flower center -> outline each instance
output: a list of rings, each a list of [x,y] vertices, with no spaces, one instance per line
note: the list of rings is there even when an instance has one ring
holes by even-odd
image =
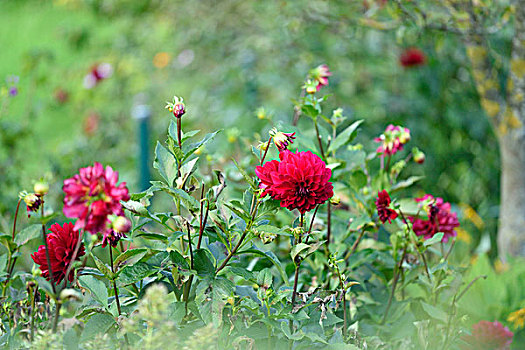
[[[296,195],[300,197],[305,197],[309,195],[310,191],[304,182],[300,182],[297,187],[296,190]]]

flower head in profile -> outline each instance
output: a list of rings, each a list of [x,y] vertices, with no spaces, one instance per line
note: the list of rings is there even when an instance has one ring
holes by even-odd
[[[472,331],[471,335],[465,336],[461,339],[467,343],[461,349],[468,350],[509,350],[513,339],[513,333],[508,328],[503,326],[500,322],[497,321],[491,322],[483,320],[472,326]]]
[[[289,144],[293,144],[293,140],[297,137],[295,137],[295,132],[293,133],[286,133],[278,131],[276,128],[272,128],[269,133],[280,152],[283,151],[287,150],[287,148]]]
[[[331,176],[331,170],[327,168],[325,163],[316,155],[309,151],[293,153],[287,150],[279,153],[280,161],[274,160],[267,162],[262,166],[257,166],[255,172],[261,181],[260,188],[264,190],[262,195],[268,195],[272,198],[280,201],[281,207],[285,207],[290,210],[297,209],[303,214],[308,211],[325,202],[333,196],[333,185],[329,180]]]
[[[108,215],[124,216],[121,201],[126,201],[130,198],[125,182],[118,184],[118,173],[108,166],[105,169],[100,163],[95,162],[94,166],[85,167],[80,169],[78,174],[64,181],[63,190],[65,194],[63,212],[67,217],[78,218],[74,229],[83,229],[93,234],[104,233],[111,228],[111,222]]]
[[[419,49],[417,48],[408,48],[400,55],[399,60],[399,61],[402,66],[406,68],[410,68],[420,66],[425,64],[426,58],[425,54]]]
[[[413,224],[413,229],[416,235],[422,236],[426,239],[432,238],[437,232],[443,232],[444,234],[441,242],[447,242],[449,238],[457,235],[455,228],[459,227],[459,223],[456,213],[451,212],[451,206],[449,202],[444,202],[442,198],[435,198],[428,194],[423,197],[415,199],[416,201],[425,204],[423,208],[428,213],[428,219],[423,219],[415,217],[409,217],[409,219]]]
[[[179,118],[186,113],[185,106],[184,102],[182,97],[180,97],[174,96],[172,102],[167,102],[167,104],[165,108],[172,112],[175,117]]]
[[[65,223],[64,225],[54,224],[50,227],[47,237],[47,242],[49,253],[49,258],[53,275],[54,283],[58,284],[66,277],[65,275],[72,261],[74,252],[80,238],[79,233],[74,227],[72,223]],[[43,276],[50,282],[49,267],[47,263],[46,250],[45,245],[41,245],[36,252],[31,255],[34,262],[38,264]],[[84,246],[81,244],[75,259],[78,259],[85,254]],[[74,275],[71,269],[67,278],[71,283]]]
[[[37,212],[42,204],[42,200],[41,196],[35,193],[33,193],[21,192],[19,196],[23,200],[26,205],[28,217],[29,217],[32,212]]]
[[[383,224],[387,221],[391,224],[391,220],[394,220],[398,215],[396,211],[390,208],[391,200],[390,196],[386,190],[378,191],[378,196],[375,202],[379,218]]]
[[[390,124],[386,128],[384,133],[378,137],[373,140],[381,144],[377,149],[377,153],[382,155],[386,155],[390,156],[402,150],[404,145],[410,140],[410,129]]]
[[[131,227],[131,223],[129,219],[124,216],[118,216],[110,215],[109,219],[111,222],[111,229],[107,230],[103,233],[102,244],[103,249],[109,243],[112,247],[116,247],[117,243],[121,238],[126,237],[126,233],[130,231]]]
[[[326,64],[322,64],[310,71],[310,75],[312,80],[316,83],[316,90],[319,91],[323,86],[327,86],[329,82],[328,79],[332,74],[329,70],[328,66]]]
[[[113,68],[111,64],[107,63],[99,63],[101,64],[96,64],[91,67],[90,71],[86,74],[84,78],[83,83],[84,88],[89,89],[93,88],[101,82],[111,76],[113,72]]]

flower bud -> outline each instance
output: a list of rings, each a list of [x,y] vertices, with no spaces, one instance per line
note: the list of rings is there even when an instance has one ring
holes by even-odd
[[[256,114],[257,118],[263,120],[263,119],[267,119],[267,114],[265,109],[263,108],[265,107],[261,107],[256,110]]]
[[[29,212],[37,212],[39,209],[42,203],[42,199],[34,193],[29,193],[31,194],[26,194],[23,198],[24,201],[27,207],[28,215],[29,217]]]
[[[279,151],[283,151],[287,149],[288,144],[292,144],[294,139],[296,138],[295,136],[295,132],[293,133],[284,133],[279,131],[275,128],[274,128],[270,130],[270,136],[272,136],[275,144]]]
[[[131,228],[131,223],[129,219],[123,216],[118,216],[113,220],[112,224],[112,228],[116,231],[123,233],[125,232],[129,232]]]
[[[425,160],[425,154],[418,149],[416,148],[415,147],[412,151],[414,159],[415,162],[419,164],[423,164]]]
[[[338,195],[334,195],[330,200],[330,203],[333,205],[339,205],[341,201],[340,197]]]
[[[42,180],[40,180],[34,184],[34,191],[36,195],[41,196],[42,196],[48,193],[49,189],[49,185],[46,181]]]
[[[183,101],[183,98],[180,98],[174,95],[173,102],[167,102],[167,104],[165,108],[174,114],[173,115],[177,118],[181,118],[183,114],[184,115],[186,111],[185,109],[185,105]]]
[[[315,94],[317,91],[317,86],[316,82],[309,79],[308,79],[303,87],[308,94]]]

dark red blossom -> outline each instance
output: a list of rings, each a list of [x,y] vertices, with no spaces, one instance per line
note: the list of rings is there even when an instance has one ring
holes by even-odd
[[[471,335],[465,336],[462,339],[467,343],[461,347],[465,350],[509,350],[513,339],[513,333],[507,328],[497,321],[491,322],[483,320],[472,326],[472,331]]]
[[[72,223],[65,223],[64,225],[54,224],[50,227],[47,237],[47,243],[49,251],[49,255],[54,281],[57,285],[64,279],[68,268],[71,263],[75,249],[79,239],[79,232],[75,230]],[[43,276],[50,282],[49,268],[47,262],[45,245],[41,245],[36,252],[31,255],[34,262],[38,264]],[[85,254],[83,243],[77,253],[76,260]],[[71,269],[67,280],[71,282],[74,275]]]
[[[397,212],[389,207],[391,203],[391,198],[386,190],[378,191],[378,197],[375,201],[378,215],[382,223],[386,223],[387,219],[390,224],[392,219],[393,221],[398,216]]]
[[[96,162],[92,167],[81,168],[75,176],[64,181],[63,190],[65,194],[63,212],[67,217],[78,218],[74,229],[83,229],[93,234],[102,233],[102,234],[111,229],[111,222],[108,215],[124,216],[121,201],[126,201],[130,199],[125,182],[118,184],[118,173],[108,166],[104,169],[102,165]]]
[[[418,202],[429,202],[429,204],[424,208],[427,213],[429,218],[425,220],[420,218],[412,217],[408,217],[413,224],[413,229],[416,235],[425,237],[425,239],[432,238],[437,232],[443,232],[444,234],[442,242],[447,242],[449,238],[457,235],[455,228],[460,226],[457,218],[457,214],[451,212],[451,206],[449,202],[444,202],[442,198],[435,198],[428,194],[423,197],[415,199]]]
[[[425,54],[419,49],[417,48],[407,48],[400,56],[399,61],[402,66],[406,68],[414,67],[419,66],[425,64],[426,58]]]
[[[267,162],[262,166],[258,166],[255,171],[261,182],[260,187],[264,190],[263,195],[269,194],[273,199],[279,200],[282,207],[286,207],[290,210],[297,209],[303,214],[330,199],[333,195],[333,185],[329,180],[331,176],[331,170],[327,168],[325,163],[316,155],[309,151],[293,153],[287,150],[279,154],[280,161],[274,160]]]

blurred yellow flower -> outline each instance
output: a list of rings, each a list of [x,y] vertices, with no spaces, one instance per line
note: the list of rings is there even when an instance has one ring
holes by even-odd
[[[483,219],[479,216],[475,210],[467,204],[464,203],[460,205],[463,207],[463,213],[464,217],[471,221],[478,229],[482,229],[484,227],[484,223]]]
[[[496,260],[494,264],[494,268],[497,273],[501,273],[504,272],[509,269],[509,265],[508,264],[503,262],[500,260]]]
[[[165,52],[160,52],[156,54],[153,59],[153,63],[156,68],[162,68],[166,67],[169,63],[171,58],[169,54]]]
[[[472,242],[472,239],[469,233],[465,230],[459,227],[455,229],[457,233],[457,239],[466,243],[469,244]]]
[[[525,308],[522,308],[509,314],[509,315],[507,319],[508,321],[513,323],[515,328],[520,328],[524,327],[525,323]]]

